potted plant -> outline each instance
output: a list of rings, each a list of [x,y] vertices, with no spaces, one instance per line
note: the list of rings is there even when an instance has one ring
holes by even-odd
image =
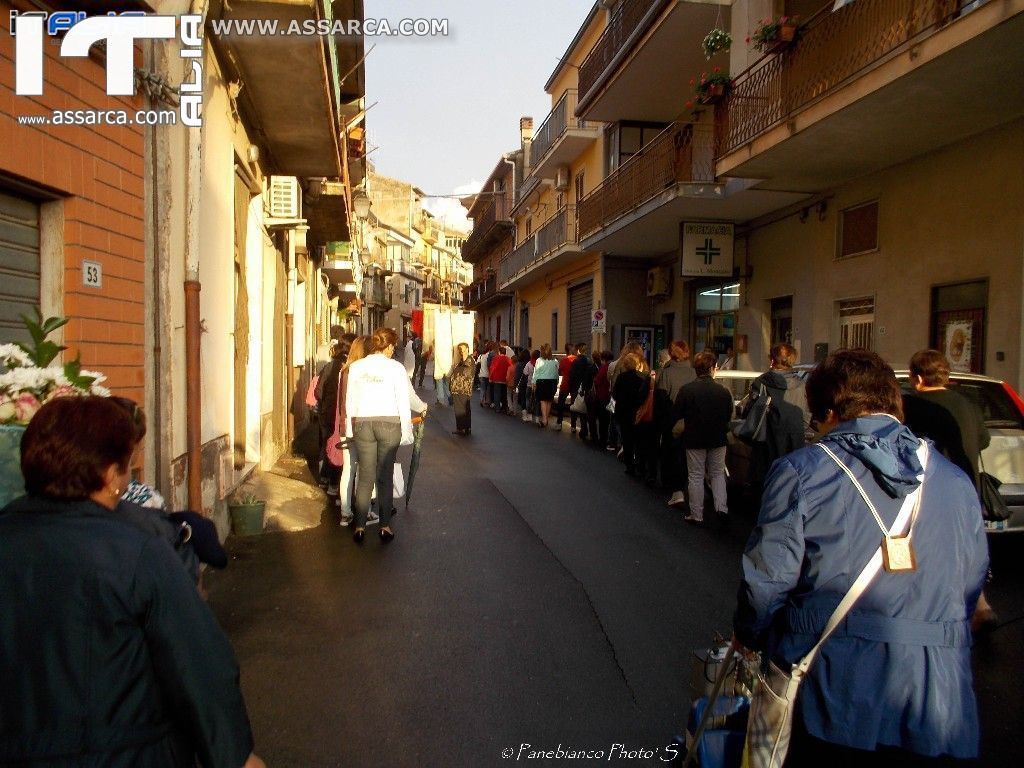
[[[774,53],[796,41],[799,34],[800,28],[797,22],[799,16],[782,16],[775,20],[766,18],[759,21],[758,25],[747,39],[747,44],[752,44],[755,49],[766,54]]]
[[[31,344],[0,344],[0,507],[23,493],[24,487],[20,469],[20,442],[26,426],[43,404],[57,397],[85,395],[109,396],[110,392],[100,384],[106,379],[101,373],[82,370],[79,358],[62,365],[53,361],[67,348],[47,339],[50,334],[67,323],[67,318],[54,317],[43,319],[37,310],[37,321],[23,315],[22,320],[32,340]]]
[[[715,67],[711,73],[702,73],[699,78],[694,78],[689,81],[694,88],[695,98],[701,104],[708,105],[717,103],[731,90],[732,82],[730,75],[721,71],[721,67]],[[693,106],[693,102],[691,101],[686,103],[688,108]]]
[[[720,28],[713,28],[705,37],[702,42],[702,47],[707,59],[711,59],[713,55],[721,51],[729,51],[732,41],[731,35],[726,31]]]
[[[232,531],[235,535],[244,536],[259,534],[263,532],[266,501],[258,498],[250,491],[238,493],[228,501],[228,508],[231,519]]]

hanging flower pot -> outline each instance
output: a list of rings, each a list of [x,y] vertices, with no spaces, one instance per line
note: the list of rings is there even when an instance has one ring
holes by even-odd
[[[722,84],[714,84],[709,86],[699,98],[700,104],[709,105],[717,103],[725,96],[725,86]]]
[[[711,74],[702,73],[699,79],[689,81],[694,87],[694,93],[697,101],[704,105],[714,104],[722,100],[731,88],[732,82],[730,75],[722,72],[720,67],[715,67]]]
[[[702,48],[707,59],[711,59],[714,54],[723,51],[727,51],[730,49],[732,40],[731,35],[726,31],[720,28],[714,28],[705,37],[702,42]]]

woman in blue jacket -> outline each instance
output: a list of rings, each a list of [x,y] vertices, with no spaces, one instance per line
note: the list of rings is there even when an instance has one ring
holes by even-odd
[[[46,403],[31,420],[21,441],[21,464],[27,495],[10,502],[0,515],[0,765],[68,767],[89,765],[113,768],[186,768],[200,763],[206,768],[266,768],[252,752],[253,740],[239,682],[239,669],[229,644],[167,540],[132,524],[119,512],[136,444],[131,414],[109,397],[65,397]]]
[[[978,498],[968,477],[936,451],[930,450],[921,504],[911,537],[917,568],[911,572],[880,572],[812,664],[797,698],[792,741],[786,765],[878,764],[878,755],[863,763],[864,751],[881,752],[901,765],[933,757],[972,758],[977,755],[979,734],[970,660],[970,621],[989,561]],[[819,445],[810,445],[778,459],[768,474],[759,519],[746,548],[734,627],[737,641],[788,669],[816,644],[831,614],[882,542],[880,527],[852,482]],[[839,351],[812,372],[807,383],[807,402],[827,445],[860,481],[887,527],[893,524],[905,497],[919,485],[918,441],[902,423],[901,395],[891,368],[877,355],[864,351]]]

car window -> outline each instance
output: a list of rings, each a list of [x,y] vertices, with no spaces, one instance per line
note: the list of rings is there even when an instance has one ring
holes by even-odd
[[[984,417],[986,426],[992,428],[1009,428],[1024,429],[1024,420],[1017,408],[1006,392],[1001,383],[969,380],[957,381],[951,378],[950,387],[968,399],[981,409]]]

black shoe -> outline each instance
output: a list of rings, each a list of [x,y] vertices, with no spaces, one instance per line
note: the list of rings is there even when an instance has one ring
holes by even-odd
[[[451,432],[452,435],[461,436],[465,436],[466,432],[462,430],[455,430]]]
[[[381,528],[379,531],[379,535],[382,542],[387,543],[394,539],[394,533],[390,529],[386,528]]]
[[[365,533],[364,529],[358,528],[353,532],[353,541],[358,544],[362,544],[364,540]]]

